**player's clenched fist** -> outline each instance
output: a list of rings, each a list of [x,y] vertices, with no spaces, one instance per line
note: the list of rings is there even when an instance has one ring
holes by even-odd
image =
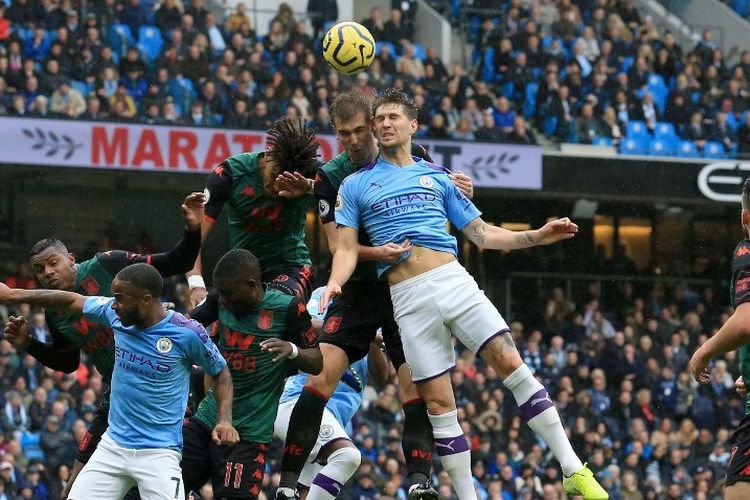
[[[226,445],[231,446],[237,444],[240,439],[238,432],[230,422],[218,422],[212,432],[212,439],[218,446]]]
[[[187,230],[191,231],[200,229],[204,218],[204,205],[206,201],[206,197],[204,193],[197,192],[193,192],[185,198],[182,208],[183,216]]]
[[[4,338],[9,341],[14,348],[19,349],[26,349],[30,342],[31,337],[29,324],[23,316],[18,317],[10,316],[4,326]]]
[[[191,309],[198,307],[206,298],[208,294],[207,289],[202,287],[197,287],[190,290],[190,299]]]

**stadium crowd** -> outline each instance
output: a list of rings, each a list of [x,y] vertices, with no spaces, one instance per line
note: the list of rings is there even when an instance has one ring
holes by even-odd
[[[535,144],[529,122],[557,141],[619,144],[625,136],[671,143],[688,138],[700,153],[713,141],[727,151],[750,152],[749,90],[750,52],[744,52],[738,65],[728,66],[709,29],[695,48],[683,49],[625,0],[589,0],[473,2],[474,9],[502,6],[502,10],[469,14],[475,64],[468,69],[441,61],[433,49],[425,50],[409,38],[413,2],[399,2],[387,16],[375,8],[365,23],[377,39],[386,41],[369,71],[351,79],[328,71],[313,43],[323,27],[315,20],[312,31],[287,7],[281,6],[267,36],[257,37],[243,5],[225,19],[215,19],[199,0],[151,2],[13,0],[8,6],[0,2],[0,114],[265,129],[279,116],[297,114],[310,119],[321,132],[331,132],[327,108],[336,92],[355,85],[370,93],[391,86],[410,89],[421,108],[422,137]],[[615,498],[720,498],[721,483],[730,451],[729,434],[745,411],[734,391],[732,375],[738,373],[736,355],[714,365],[711,384],[698,387],[685,371],[690,352],[728,318],[722,287],[655,286],[642,288],[626,283],[612,291],[594,283],[585,292],[566,298],[560,289],[550,290],[511,326],[525,361],[552,393],[576,447]],[[102,394],[101,378],[85,361],[73,375],[56,374],[2,341],[0,359],[0,500],[59,498],[78,444]],[[477,489],[482,499],[559,498],[559,469],[521,421],[512,399],[491,369],[456,345],[459,360],[453,378],[462,424],[471,441]],[[405,498],[400,413],[393,385],[374,391],[355,421],[355,441],[364,456],[363,466],[342,495],[351,498]],[[23,264],[3,280],[11,286],[34,287],[34,278]],[[49,335],[41,313],[22,307],[40,341]],[[176,282],[166,298],[185,310],[187,287]],[[270,499],[277,480],[274,461],[267,466],[265,495]],[[449,478],[439,473],[436,481],[444,498],[450,498]],[[125,247],[112,239],[88,249]],[[642,121],[642,130],[627,124]]]
[[[552,394],[578,454],[587,461],[614,499],[721,499],[721,487],[731,448],[729,436],[745,412],[743,401],[735,394],[733,374],[739,373],[737,356],[729,355],[712,367],[712,383],[698,387],[685,368],[692,350],[728,318],[729,310],[718,286],[689,287],[683,284],[608,282],[592,282],[571,297],[551,285],[545,290],[535,290],[510,326],[525,362]],[[56,498],[64,485],[77,445],[103,393],[100,375],[84,360],[76,373],[65,375],[43,368],[33,357],[17,352],[4,340],[0,346],[0,499]],[[452,378],[459,409],[459,420],[471,443],[474,478],[480,499],[562,499],[559,466],[522,420],[511,395],[504,387],[493,370],[456,344],[458,362]],[[402,414],[394,386],[368,389],[368,398],[353,422],[354,440],[363,455],[363,464],[340,498],[405,498],[405,465],[401,448]],[[35,282],[27,266],[21,265],[3,281],[12,286],[33,287]],[[49,335],[42,313],[23,306],[19,312],[29,317],[38,340]],[[186,286],[176,283],[163,299],[172,302],[183,311],[190,298]],[[277,459],[267,463],[264,494],[271,499],[278,480]],[[450,481],[435,461],[436,483],[443,498],[451,498]],[[603,268],[618,266],[618,258],[602,262]],[[279,457],[281,443],[276,443],[274,457]]]

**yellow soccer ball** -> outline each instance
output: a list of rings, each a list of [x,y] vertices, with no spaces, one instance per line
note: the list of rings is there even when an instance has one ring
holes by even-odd
[[[375,41],[369,30],[359,23],[348,21],[335,24],[325,35],[322,44],[324,58],[330,67],[338,72],[350,75],[355,74],[369,67],[375,57]]]

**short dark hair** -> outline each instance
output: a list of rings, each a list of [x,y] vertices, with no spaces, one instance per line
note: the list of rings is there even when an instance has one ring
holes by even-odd
[[[411,120],[416,119],[419,111],[412,98],[410,97],[403,91],[395,88],[388,88],[375,101],[372,108],[373,116],[379,107],[390,104],[396,104],[401,105],[406,116]]]
[[[260,265],[256,256],[248,250],[236,248],[229,251],[220,258],[215,267],[213,273],[214,283],[218,280],[236,277],[244,277],[246,276],[259,277],[260,273]]]
[[[318,142],[315,136],[316,129],[307,127],[304,119],[286,117],[276,121],[268,131],[267,145],[268,149],[266,154],[274,160],[280,166],[282,171],[296,171],[309,178],[317,171]]]
[[[115,277],[117,280],[130,283],[136,287],[149,293],[154,297],[160,297],[163,289],[163,279],[155,267],[145,263],[137,263],[128,266],[119,271]]]
[[[62,253],[68,254],[69,252],[65,244],[56,238],[49,237],[38,241],[31,248],[28,253],[28,257],[31,258],[39,254],[48,248],[52,247],[56,250]]]
[[[331,104],[329,113],[331,122],[335,128],[336,124],[334,121],[345,122],[354,118],[360,114],[367,120],[371,119],[373,108],[373,99],[358,89],[352,89],[336,96]]]
[[[741,197],[742,207],[746,209],[750,210],[750,176],[744,183]]]

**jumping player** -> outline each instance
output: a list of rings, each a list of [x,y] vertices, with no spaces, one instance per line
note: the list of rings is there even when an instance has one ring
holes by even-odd
[[[213,272],[214,289],[201,305],[190,313],[191,317],[204,325],[214,324],[212,335],[227,363],[234,383],[233,423],[240,436],[240,443],[231,447],[220,447],[211,440],[211,431],[217,420],[217,400],[213,392],[209,392],[183,428],[184,446],[181,464],[186,494],[199,490],[210,479],[215,497],[226,500],[257,498],[260,492],[268,443],[272,440],[274,422],[285,378],[291,368],[295,374],[298,370],[319,374],[323,362],[308,312],[300,298],[263,286],[258,260],[249,250],[232,249],[220,259]]]
[[[359,262],[352,278],[327,313],[320,340],[325,367],[320,375],[309,378],[291,416],[285,451],[303,449],[301,454],[285,453],[283,457],[280,498],[293,496],[299,475],[313,446],[327,400],[333,393],[346,369],[365,356],[377,330],[382,328],[389,357],[399,376],[399,393],[405,416],[402,446],[407,464],[410,498],[438,498],[429,480],[433,446],[432,432],[425,404],[420,398],[412,382],[408,366],[405,361],[388,291],[386,284],[378,280],[374,261],[394,262],[406,251],[403,246],[392,242],[373,247],[364,231],[359,233]],[[323,165],[316,176],[315,191],[319,206],[319,212],[332,254],[336,252],[338,240],[333,210],[341,182],[349,175],[374,162],[378,157],[379,149],[371,128],[372,99],[354,89],[337,96],[331,107],[331,121],[344,152]],[[460,189],[471,197],[473,185],[468,177],[459,173],[451,178]],[[286,183],[280,183],[288,190],[294,190],[292,175],[284,173]],[[414,146],[412,154],[423,158],[428,155],[421,146]]]
[[[337,496],[346,482],[358,469],[361,459],[361,454],[349,437],[351,430],[351,421],[361,404],[369,373],[373,378],[376,385],[381,386],[387,382],[390,364],[382,350],[382,338],[378,335],[370,345],[368,355],[348,367],[326,405],[314,448],[300,474],[299,483],[300,496],[302,500],[331,500]],[[274,427],[274,436],[282,440],[286,440],[292,409],[302,393],[308,375],[300,374],[287,380],[281,399]],[[318,304],[314,297],[322,295],[324,288],[320,287],[313,292],[308,308],[313,316],[317,316]]]
[[[534,231],[515,232],[489,225],[481,219],[479,210],[449,181],[444,168],[411,156],[411,138],[417,129],[417,110],[412,100],[401,91],[389,88],[374,106],[374,129],[381,148],[381,156],[373,165],[349,177],[341,186],[335,208],[338,231],[338,244],[327,289],[321,303],[339,295],[356,267],[359,253],[358,232],[364,228],[375,246],[391,243],[399,244],[407,251],[394,262],[378,262],[378,271],[389,283],[395,318],[400,328],[405,355],[422,397],[426,400],[438,452],[445,468],[468,469],[470,458],[468,443],[457,420],[455,401],[448,372],[455,364],[451,334],[456,335],[461,342],[492,366],[513,394],[531,428],[543,438],[562,466],[565,493],[582,495],[587,499],[607,499],[608,495],[573,451],[551,398],[520,357],[503,318],[456,259],[457,243],[445,226],[450,221],[480,248],[509,250],[549,244],[573,237],[578,227],[566,218],[553,221]],[[476,495],[471,475],[463,475],[453,484],[460,499],[475,499]]]
[[[697,349],[689,363],[690,372],[700,383],[707,383],[711,380],[707,364],[715,357],[739,349],[742,375],[736,382],[737,391],[747,400],[747,394],[744,381],[750,380],[750,313],[750,288],[748,284],[750,277],[750,178],[744,184],[741,199],[741,224],[746,238],[738,244],[733,254],[731,286],[731,301],[735,309],[733,314],[713,336]],[[747,402],[745,416],[732,436],[733,446],[730,460],[728,464],[724,498],[728,500],[737,500],[750,498],[750,477],[747,473],[750,467],[750,402]]]
[[[292,295],[299,295],[305,303],[312,289],[313,274],[309,252],[305,244],[305,227],[306,215],[311,202],[311,197],[286,198],[276,184],[276,178],[282,172],[293,172],[305,177],[312,177],[317,166],[317,143],[314,129],[307,128],[303,119],[284,118],[274,123],[268,134],[266,151],[243,153],[229,157],[209,174],[206,189],[206,216],[202,226],[202,240],[206,239],[225,205],[228,212],[230,247],[247,249],[257,256],[264,274],[261,279],[271,287]],[[192,304],[197,305],[206,295],[206,288],[201,276],[202,266],[199,256],[189,277]]]
[[[211,435],[217,445],[233,445],[240,439],[232,425],[232,380],[224,359],[201,325],[173,311],[165,311],[160,300],[163,284],[160,274],[154,267],[144,263],[130,265],[118,272],[112,284],[113,298],[93,296],[89,297],[65,291],[11,289],[0,284],[0,303],[28,303],[69,313],[83,314],[98,324],[104,324],[114,331],[116,359],[112,374],[111,403],[108,428],[91,458],[80,473],[69,494],[69,500],[97,499],[102,500],[120,500],[133,485],[137,485],[142,497],[184,499],[179,464],[182,445],[182,422],[189,390],[189,383],[192,364],[200,365],[213,381],[212,391],[216,394],[219,415]]]
[[[96,295],[111,296],[112,281],[117,273],[129,265],[140,262],[152,264],[163,276],[183,274],[191,269],[200,251],[200,230],[204,215],[204,193],[191,193],[181,206],[186,229],[182,239],[169,252],[150,255],[140,255],[118,250],[112,250],[97,254],[94,258],[78,263],[62,241],[50,238],[39,241],[29,250],[30,264],[42,288],[75,292],[87,296]],[[105,326],[92,322],[85,315],[46,310],[45,314],[51,337],[51,343],[43,343],[34,339],[25,317],[11,317],[6,325],[5,336],[15,347],[26,351],[46,366],[58,371],[69,373],[75,371],[80,363],[80,351],[84,352],[101,374],[105,382],[109,383],[115,361],[114,340],[112,330]],[[75,480],[77,474],[90,457],[107,427],[108,401],[105,401],[97,410],[77,453],[70,479],[63,494],[64,498]]]

